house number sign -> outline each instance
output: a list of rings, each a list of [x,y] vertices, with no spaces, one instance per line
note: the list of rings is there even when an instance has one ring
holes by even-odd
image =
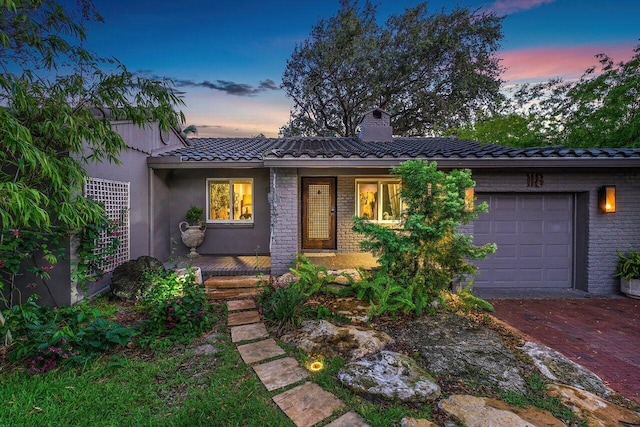
[[[528,174],[527,175],[527,187],[530,188],[538,188],[543,186],[544,182],[543,175],[538,173],[530,173]]]

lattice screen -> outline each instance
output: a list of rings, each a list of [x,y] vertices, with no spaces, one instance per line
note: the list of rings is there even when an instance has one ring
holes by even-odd
[[[105,273],[109,272],[122,263],[129,261],[130,257],[130,230],[129,219],[130,197],[129,182],[112,181],[98,178],[88,178],[85,184],[84,191],[84,196],[92,198],[95,201],[103,204],[108,218],[114,223],[115,227],[113,235],[119,239],[120,243],[114,255],[104,259],[103,263],[100,267]],[[103,232],[96,246],[95,254],[99,254],[107,246],[113,237]]]
[[[309,185],[308,195],[308,215],[309,219],[308,224],[308,235],[310,239],[328,239],[330,235],[330,210],[331,206],[330,193],[330,186],[325,184],[312,185]]]

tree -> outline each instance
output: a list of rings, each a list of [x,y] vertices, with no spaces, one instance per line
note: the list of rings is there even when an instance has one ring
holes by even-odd
[[[340,0],[341,7],[336,16],[321,20],[312,28],[310,38],[296,46],[285,68],[282,87],[293,102],[290,121],[281,128],[281,136],[306,135],[355,136],[361,114],[373,107],[383,108],[390,113],[394,132],[401,135],[423,135],[438,132],[465,122],[500,98],[500,68],[496,54],[501,36],[501,19],[492,14],[457,7],[449,13],[428,14],[426,2],[409,9],[401,15],[392,15],[382,27],[376,23],[376,8],[367,0],[361,8],[355,0]]]
[[[366,236],[361,243],[362,250],[370,251],[376,256],[381,267],[378,273],[388,283],[399,285],[404,289],[398,292],[401,302],[420,313],[431,300],[438,298],[441,291],[450,289],[453,281],[475,273],[478,269],[470,260],[480,259],[495,251],[495,245],[487,244],[479,247],[472,244],[472,236],[460,232],[460,226],[471,222],[479,213],[487,210],[486,202],[471,209],[470,202],[465,198],[466,190],[475,186],[470,170],[453,170],[448,173],[438,170],[435,162],[429,163],[419,160],[405,162],[392,171],[402,179],[401,198],[404,207],[399,228],[390,228],[355,216],[353,230]]]
[[[616,63],[606,54],[596,55],[600,68],[594,66],[587,69],[578,81],[565,81],[561,79],[551,79],[543,83],[522,85],[511,97],[506,98],[501,110],[480,120],[449,132],[461,137],[519,147],[553,145],[559,145],[576,148],[595,148],[640,147],[640,44],[633,49],[634,54],[629,61]]]
[[[171,82],[137,77],[116,60],[99,58],[82,47],[85,38],[84,21],[101,19],[90,0],[80,0],[71,4],[37,0],[6,0],[0,4],[0,106],[0,129],[2,148],[0,152],[0,266],[0,284],[11,284],[14,277],[27,261],[31,261],[30,269],[41,277],[48,277],[48,269],[58,260],[53,247],[59,245],[70,234],[81,234],[87,226],[104,226],[106,218],[101,206],[82,196],[82,186],[86,177],[85,164],[106,161],[118,163],[118,154],[125,146],[123,139],[111,126],[111,118],[127,119],[138,125],[157,121],[164,131],[185,121],[183,115],[174,108],[182,103],[172,90]],[[43,253],[48,266],[35,259],[37,253]]]
[[[455,135],[457,138],[517,147],[528,147],[540,145],[544,140],[544,136],[533,127],[533,118],[513,112],[511,113],[498,113],[491,115],[487,114],[482,116],[474,122],[467,123],[458,128],[451,128],[444,133],[447,135]]]

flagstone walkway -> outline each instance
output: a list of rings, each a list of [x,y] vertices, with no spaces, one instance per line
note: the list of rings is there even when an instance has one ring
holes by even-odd
[[[310,373],[293,358],[287,356],[285,351],[270,337],[253,300],[244,299],[228,301],[227,306],[229,311],[228,320],[232,341],[236,346],[244,362],[252,366],[258,377],[268,391],[282,390],[271,398],[297,427],[311,427],[340,412],[345,406],[342,401],[316,384],[305,380]],[[330,427],[364,427],[369,425],[355,412],[347,412],[325,426]]]

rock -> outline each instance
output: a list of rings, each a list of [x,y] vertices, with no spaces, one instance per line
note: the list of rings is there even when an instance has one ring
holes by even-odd
[[[145,275],[150,271],[159,270],[164,270],[164,266],[158,259],[147,256],[141,256],[135,260],[131,260],[122,264],[115,268],[112,274],[110,288],[113,295],[124,300],[135,300],[141,298],[144,294],[149,284],[144,282]]]
[[[211,355],[215,354],[219,351],[217,348],[210,344],[204,344],[199,346],[194,349],[194,354],[197,355]]]
[[[362,278],[359,271],[356,269],[343,269],[341,270],[328,270],[328,274],[335,277],[332,282],[333,283],[338,285],[345,286],[349,285],[351,282],[356,283],[362,281]]]
[[[438,374],[460,378],[471,378],[479,384],[491,386],[498,389],[525,393],[526,387],[517,359],[503,342],[499,335],[485,327],[455,313],[440,312],[436,315],[424,317],[406,324],[395,326],[387,326],[392,336],[399,342],[405,341],[411,343],[413,350],[419,352],[426,368],[430,371]]]
[[[593,373],[585,368],[569,359],[560,353],[544,345],[532,342],[527,342],[521,349],[532,358],[540,373],[552,381],[569,385],[605,397],[610,395],[612,390],[607,387],[603,380]]]
[[[189,274],[193,273],[195,279],[195,283],[200,285],[203,284],[202,272],[200,267],[190,267],[177,269],[175,271],[176,276],[183,281],[184,281]]]
[[[448,398],[440,401],[438,406],[449,415],[457,418],[467,427],[503,426],[516,427],[529,427],[533,426],[548,427],[563,427],[564,423],[554,417],[548,412],[532,407],[524,409],[511,407],[504,402],[493,399],[478,397],[467,395],[453,395]]]
[[[293,273],[289,272],[275,278],[273,285],[273,286],[277,288],[280,287],[284,288],[288,287],[291,283],[295,282],[298,280],[298,276]]]
[[[324,320],[318,321],[304,321],[298,330],[281,337],[282,342],[296,346],[308,353],[319,353],[328,357],[339,356],[350,360],[360,358],[366,355],[376,353],[394,340],[385,333],[366,328],[351,326],[338,327]]]
[[[552,384],[547,387],[547,394],[552,397],[558,397],[578,415],[587,419],[587,423],[590,427],[629,426],[633,426],[640,425],[640,414],[623,407],[610,403],[590,392],[566,385],[558,384]]]
[[[409,357],[399,353],[388,351],[382,351],[370,357],[350,362],[341,368],[337,375],[339,380],[354,392],[391,401],[421,403],[435,401],[440,395],[440,388],[426,371],[419,367],[415,361]]]
[[[439,426],[431,421],[423,419],[417,419],[409,417],[404,417],[400,422],[400,427],[437,427]]]

